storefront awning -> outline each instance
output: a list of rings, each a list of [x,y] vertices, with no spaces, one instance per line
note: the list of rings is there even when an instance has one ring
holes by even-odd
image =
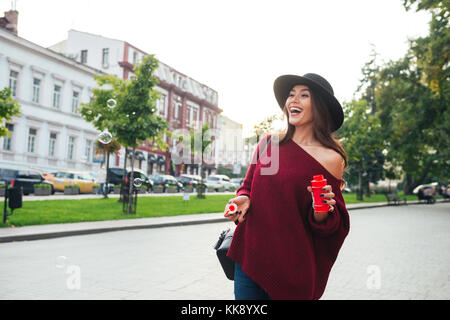
[[[138,161],[145,160],[145,156],[143,152],[139,150],[135,150],[135,160],[140,160]],[[132,152],[133,151],[129,150],[128,155],[129,159],[132,159]]]
[[[163,165],[165,164],[165,160],[163,156],[158,156],[158,164]]]
[[[148,162],[154,164],[152,163],[156,163],[157,161],[157,155],[153,154],[148,154]]]

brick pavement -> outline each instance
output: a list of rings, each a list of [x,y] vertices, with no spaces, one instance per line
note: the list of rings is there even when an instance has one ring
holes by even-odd
[[[231,225],[227,222],[219,223],[111,232],[43,240],[0,243],[0,299],[202,299],[233,299],[233,282],[226,279],[221,270],[212,246],[221,230]],[[431,205],[416,205],[376,208],[351,211],[351,230],[332,271],[323,299],[450,299],[450,202]]]

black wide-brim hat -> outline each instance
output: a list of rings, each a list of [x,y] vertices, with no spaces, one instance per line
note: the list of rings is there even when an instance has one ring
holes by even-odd
[[[338,100],[335,98],[333,88],[327,80],[318,74],[308,73],[302,76],[294,75],[283,75],[277,78],[274,83],[274,91],[276,99],[281,109],[283,110],[290,90],[296,85],[305,85],[312,89],[315,93],[320,95],[324,100],[333,120],[333,132],[340,128],[344,119],[344,115],[342,107]]]

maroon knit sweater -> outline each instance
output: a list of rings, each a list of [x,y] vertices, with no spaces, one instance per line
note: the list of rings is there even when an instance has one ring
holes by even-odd
[[[258,162],[252,161],[243,184],[236,192],[236,196],[245,195],[249,196],[251,202],[245,220],[237,225],[228,256],[241,265],[244,272],[264,289],[272,299],[319,299],[323,293],[332,267],[340,249],[349,231],[349,217],[340,188],[341,180],[336,178],[294,141],[290,140],[279,147],[279,169],[275,175],[261,175],[261,166],[270,167],[270,163],[266,164],[271,155],[271,141]],[[317,223],[313,218],[312,196],[307,190],[314,175],[322,174],[332,188],[336,202],[334,211],[323,223]],[[261,142],[254,154],[254,160],[261,145]]]

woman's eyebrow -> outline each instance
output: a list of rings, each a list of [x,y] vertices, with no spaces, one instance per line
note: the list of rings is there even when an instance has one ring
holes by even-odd
[[[300,89],[299,91],[301,92],[306,91],[310,92],[310,90],[305,88],[306,89]],[[289,93],[294,92],[295,94],[296,90],[292,89],[292,91],[291,89]]]

